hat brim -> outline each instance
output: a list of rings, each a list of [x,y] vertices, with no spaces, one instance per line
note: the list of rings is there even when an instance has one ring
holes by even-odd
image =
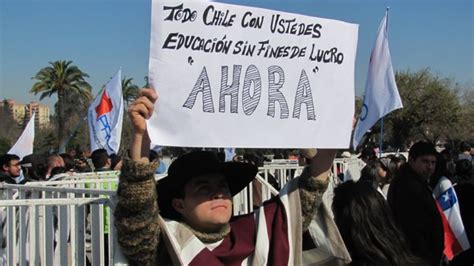
[[[184,190],[185,184],[194,178],[201,176],[202,175],[197,175],[193,176],[167,176],[157,182],[157,186],[158,198],[158,202],[160,210],[160,214],[164,217],[170,219],[177,219],[176,215],[177,215],[176,211],[172,208],[171,203],[172,199],[180,197],[179,192]],[[220,163],[220,168],[206,174],[222,174],[227,181],[232,197],[242,191],[255,177],[258,171],[258,168],[252,164],[240,162],[227,162],[223,163]]]

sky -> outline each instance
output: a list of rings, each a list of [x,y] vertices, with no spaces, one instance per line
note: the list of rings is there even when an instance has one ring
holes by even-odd
[[[0,100],[11,98],[21,103],[39,100],[39,95],[28,93],[35,81],[31,78],[49,62],[59,60],[70,60],[90,76],[87,80],[93,87],[94,95],[121,66],[123,75],[134,79],[135,84],[142,86],[148,70],[151,0],[0,0]],[[386,7],[390,6],[389,17],[389,40],[393,66],[395,71],[415,71],[428,68],[435,74],[448,78],[452,78],[461,85],[472,85],[474,81],[474,0],[454,0],[450,1],[432,0],[402,0],[398,1],[362,0],[221,0],[220,2],[259,7],[312,16],[334,19],[359,24],[359,34],[356,60],[355,89],[358,96],[363,95],[367,72],[369,57],[380,21],[384,15]],[[57,98],[51,97],[40,102],[52,107]]]

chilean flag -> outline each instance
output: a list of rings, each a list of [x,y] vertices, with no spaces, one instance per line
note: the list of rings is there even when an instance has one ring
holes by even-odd
[[[446,177],[442,177],[433,191],[433,196],[435,197],[438,209],[440,211],[444,230],[444,253],[448,260],[452,260],[454,256],[470,248],[470,246],[463,223],[461,218],[458,200],[453,186],[450,180]]]
[[[121,81],[121,70],[119,70],[105,86],[99,95],[93,101],[88,110],[88,119],[91,147],[91,151],[103,148],[106,149],[109,155],[113,153],[118,153],[120,145],[124,108]]]

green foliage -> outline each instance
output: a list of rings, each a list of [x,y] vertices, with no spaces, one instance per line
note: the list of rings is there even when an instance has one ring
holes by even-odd
[[[48,62],[51,65],[43,68],[32,78],[37,80],[30,91],[30,93],[41,94],[40,100],[46,97],[50,97],[56,93],[58,97],[58,100],[56,108],[57,132],[58,143],[64,143],[67,135],[66,118],[71,118],[67,115],[74,114],[78,114],[78,109],[86,107],[92,97],[91,96],[91,85],[84,80],[89,76],[83,72],[77,66],[72,65],[72,61],[59,60],[54,62]]]
[[[134,78],[128,78],[124,77],[121,82],[122,86],[123,97],[125,104],[126,107],[138,97],[139,87],[136,85],[132,83],[133,79]]]
[[[403,104],[404,108],[394,111],[384,118],[385,139],[391,146],[404,149],[411,141],[424,140],[436,143],[441,140],[445,140],[453,138],[457,133],[454,129],[459,126],[462,117],[461,106],[458,97],[457,85],[450,79],[442,78],[432,74],[428,68],[417,72],[410,72],[408,71],[396,73],[396,81]]]
[[[45,127],[47,128],[42,128],[38,130],[35,132],[34,149],[33,148],[34,154],[46,154],[52,149],[57,146],[57,139],[54,133],[54,131],[52,127]]]
[[[22,130],[22,128],[19,123],[18,123],[13,119],[13,115],[9,111],[8,113],[2,117],[2,119],[0,129],[0,133],[1,139],[5,142],[2,144],[8,143],[9,147],[7,148],[7,152],[8,151],[10,147],[14,144],[21,134]]]
[[[12,146],[11,142],[7,139],[3,137],[0,137],[0,155],[3,154],[7,153],[11,147]]]

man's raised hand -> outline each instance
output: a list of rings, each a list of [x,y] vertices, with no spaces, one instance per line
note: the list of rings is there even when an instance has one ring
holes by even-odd
[[[156,92],[150,88],[144,88],[139,91],[138,98],[129,106],[128,111],[129,115],[135,134],[139,134],[144,135],[146,131],[146,124],[145,120],[149,119],[153,112],[154,104],[158,97]]]
[[[133,131],[132,143],[130,149],[130,156],[132,160],[140,162],[148,162],[148,158],[150,145],[150,141],[147,132],[146,124],[146,120],[150,118],[153,113],[154,104],[158,97],[156,92],[152,89],[148,88],[144,88],[139,91],[138,97],[129,107],[128,111],[131,122],[132,123]]]

